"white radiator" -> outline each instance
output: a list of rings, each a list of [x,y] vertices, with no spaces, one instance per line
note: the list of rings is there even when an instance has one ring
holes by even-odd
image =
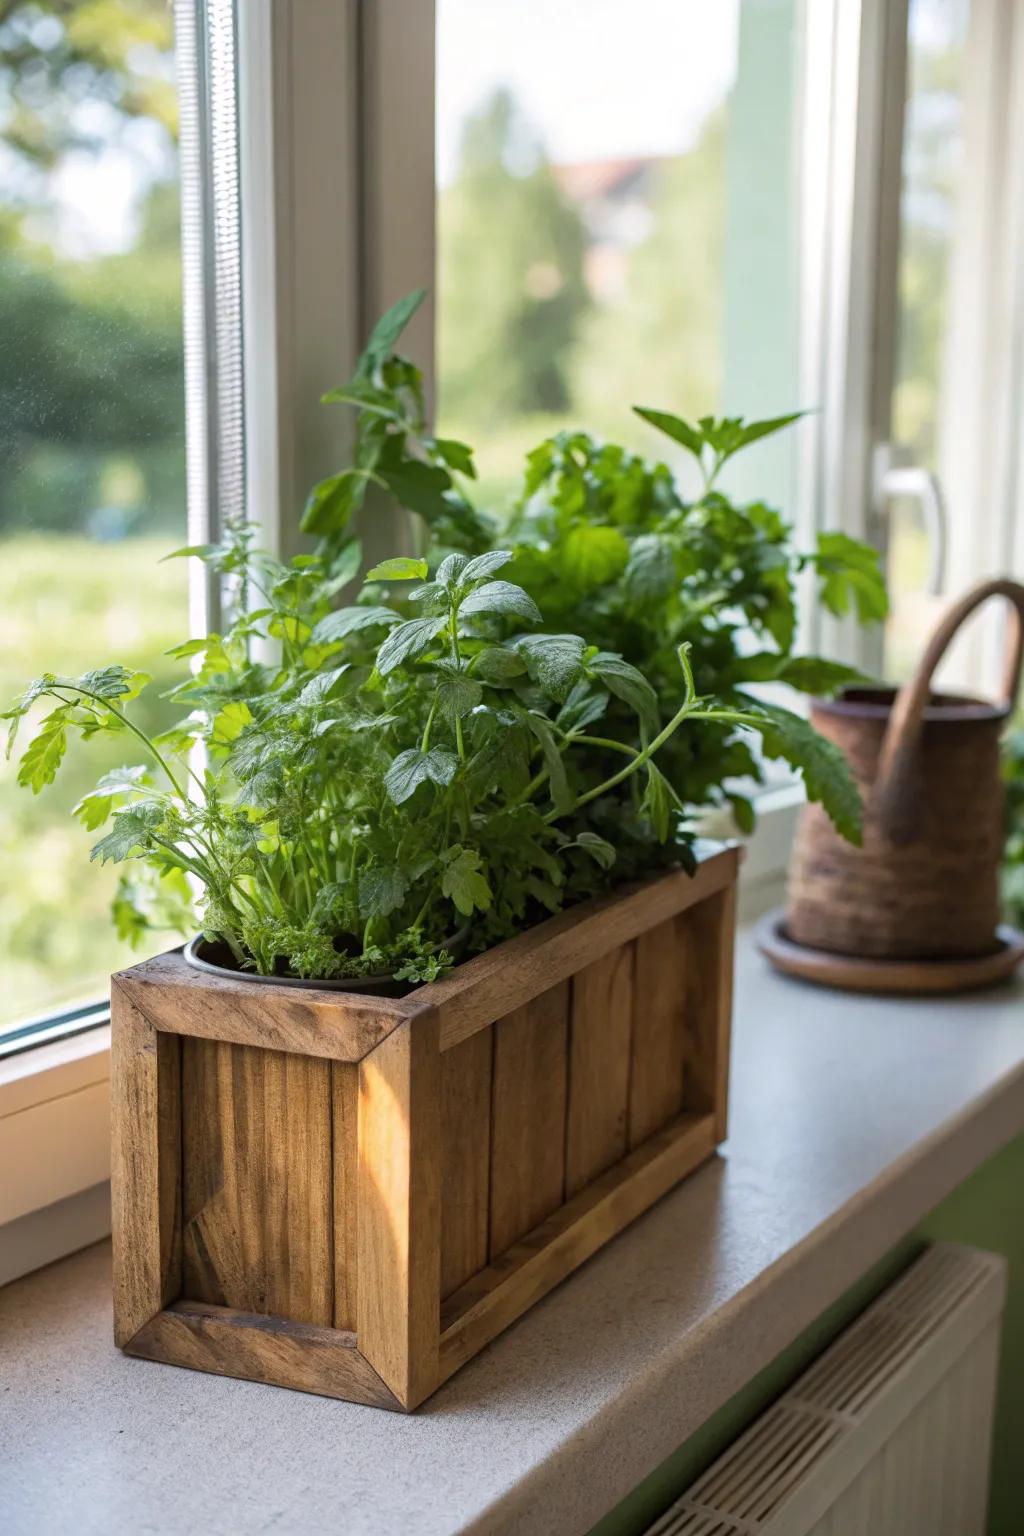
[[[647,1536],[984,1536],[1000,1327],[1006,1287],[1006,1261],[997,1255],[942,1243],[928,1249],[690,1489],[649,1531]]]

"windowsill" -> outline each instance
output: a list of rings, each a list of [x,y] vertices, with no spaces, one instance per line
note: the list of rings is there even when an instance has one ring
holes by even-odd
[[[73,1520],[97,1531],[145,1525],[155,1536],[228,1525],[241,1536],[265,1529],[272,1514],[286,1529],[400,1530],[415,1533],[587,1531],[983,1162],[1024,1129],[1024,983],[961,999],[891,1002],[818,991],[770,974],[746,936],[741,945],[734,1040],[731,1135],[723,1155],[688,1179],[465,1368],[411,1419],[247,1383],[190,1373],[119,1356],[110,1341],[109,1250],[97,1246],[0,1292],[0,1333],[6,1337],[4,1409],[19,1429],[6,1510],[20,1528],[55,1529]]]
[[[0,1061],[0,1227],[73,1196],[109,1178],[109,1125],[110,1025],[36,1047]]]

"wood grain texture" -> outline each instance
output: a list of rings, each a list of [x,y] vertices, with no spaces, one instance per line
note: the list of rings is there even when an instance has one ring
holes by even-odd
[[[189,1038],[183,1042],[184,1291],[189,1298],[309,1324],[330,1325],[334,1316],[331,1082],[331,1064],[316,1058]]]
[[[569,1198],[626,1154],[627,1144],[633,996],[634,945],[628,943],[591,964],[572,978],[566,1142],[566,1194]]]
[[[684,1084],[684,1107],[698,1113],[712,1112],[715,1116],[717,1141],[725,1140],[727,1133],[728,1094],[735,934],[736,889],[733,885],[709,898],[679,919],[686,932],[687,963],[684,1020],[686,1062]]]
[[[117,1337],[133,1354],[407,1410],[709,1154],[725,1131],[736,852],[703,863],[695,882],[677,874],[565,914],[398,1002],[386,1000],[355,1024],[349,998],[260,987],[254,1010],[236,1002],[239,988],[195,972],[183,981],[181,956],[145,963],[145,982],[116,978],[114,1084]],[[173,1033],[183,996],[187,1003],[183,1037]],[[147,1020],[138,998],[153,999],[158,1019]]]
[[[111,1183],[112,1187],[114,1325],[115,1341],[122,1346],[158,1311],[181,1292],[182,1277],[180,1111],[180,1056],[178,1039],[160,1035],[118,984],[112,985],[111,1101],[112,1121]]]
[[[332,1149],[333,1182],[334,1302],[333,1320],[335,1328],[354,1330],[356,1325],[358,1256],[358,1116],[359,1072],[356,1063],[332,1063],[332,1108],[333,1126]]]
[[[569,988],[563,981],[499,1020],[494,1027],[490,1193],[490,1257],[495,1258],[563,1202],[565,1182],[564,1144],[567,1084]]]
[[[128,1353],[143,1358],[399,1411],[401,1407],[356,1347],[351,1333],[299,1324],[184,1300],[155,1315],[125,1346]]]
[[[715,1151],[714,1117],[684,1115],[666,1127],[585,1189],[446,1301],[442,1309],[440,1376],[443,1381],[525,1311]]]
[[[263,1047],[289,1053],[347,1061],[359,1061],[417,1008],[409,999],[390,999],[361,994],[280,987],[218,977],[191,967],[178,949],[117,974],[115,980],[158,1029],[182,1035]]]
[[[456,968],[448,977],[423,987],[404,1000],[409,1009],[437,1009],[441,1019],[441,1050],[446,1050],[469,1035],[532,1000],[549,987],[564,980],[608,952],[735,881],[742,850],[729,846],[702,860],[694,877],[677,870],[625,891],[613,892],[560,914]]]
[[[487,1263],[488,1245],[493,1032],[484,1029],[441,1055],[441,1296],[447,1296]]]
[[[689,933],[679,915],[657,925],[641,935],[636,942],[629,1106],[629,1146],[635,1148],[680,1112],[683,1104],[686,1039],[684,1020],[686,1004],[686,978],[692,962],[689,947]]]
[[[360,1350],[404,1407],[413,1407],[437,1386],[441,1198],[440,1061],[436,1016],[429,1015],[403,1024],[360,1064],[359,1117],[357,1336]]]

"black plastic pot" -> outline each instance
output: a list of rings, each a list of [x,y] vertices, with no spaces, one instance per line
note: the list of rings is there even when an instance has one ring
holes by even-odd
[[[183,949],[188,963],[198,970],[225,978],[255,983],[304,989],[338,991],[390,997],[403,997],[420,984],[397,980],[388,975],[370,976],[361,978],[305,979],[288,976],[268,976],[242,970],[237,966],[228,944],[208,941],[203,935],[196,935]],[[469,932],[468,925],[452,937],[446,946],[456,957],[464,947]]]

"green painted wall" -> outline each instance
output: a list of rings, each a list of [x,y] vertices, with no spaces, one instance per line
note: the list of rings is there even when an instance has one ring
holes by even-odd
[[[929,1215],[923,1223],[736,1396],[597,1526],[591,1536],[638,1536],[745,1429],[930,1241],[957,1241],[1004,1254],[1010,1262],[1010,1287],[1003,1329],[1002,1359],[995,1436],[989,1536],[1019,1536],[1024,1529],[1024,1136],[987,1163]]]

